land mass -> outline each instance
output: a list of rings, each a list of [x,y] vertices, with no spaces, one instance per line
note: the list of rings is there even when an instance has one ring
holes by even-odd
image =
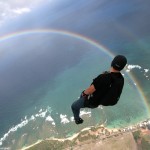
[[[108,129],[102,125],[96,127],[92,127],[83,129],[80,133],[78,133],[72,137],[64,139],[54,139],[56,138],[46,139],[38,142],[33,145],[23,149],[26,150],[40,150],[38,149],[45,150],[95,150],[100,150],[98,149],[105,150],[149,150],[150,148],[150,119],[147,119],[147,120],[140,123],[136,125],[121,129]]]

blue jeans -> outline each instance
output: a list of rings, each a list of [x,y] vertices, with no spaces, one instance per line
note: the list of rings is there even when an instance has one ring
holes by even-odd
[[[74,117],[75,121],[77,118],[77,120],[81,117],[79,116],[80,114],[80,110],[81,108],[85,108],[84,104],[85,98],[81,96],[78,100],[73,103],[72,106],[71,106]]]

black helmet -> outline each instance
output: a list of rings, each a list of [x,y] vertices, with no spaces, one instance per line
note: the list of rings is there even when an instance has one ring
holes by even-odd
[[[124,68],[127,63],[127,60],[125,56],[121,55],[117,55],[113,60],[111,64],[112,67],[117,70],[120,71]]]

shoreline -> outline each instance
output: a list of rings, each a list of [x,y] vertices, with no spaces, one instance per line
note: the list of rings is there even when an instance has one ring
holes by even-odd
[[[128,132],[132,132],[136,131],[145,127],[149,127],[150,129],[150,118],[133,125],[131,125],[127,127],[123,128],[108,128],[103,125],[104,124],[100,125],[87,127],[83,129],[79,132],[69,137],[65,138],[47,138],[43,140],[40,140],[33,144],[23,148],[20,150],[27,150],[36,146],[39,144],[42,144],[42,142],[51,142],[54,146],[55,144],[55,143],[67,146],[65,143],[69,143],[69,145],[73,145],[75,144],[80,145],[82,141],[90,140],[95,139],[105,140],[106,139],[111,137],[115,137],[123,134]]]
[[[53,140],[54,141],[65,142],[63,141],[67,140],[71,141],[75,138],[81,133],[84,131],[87,131],[91,129],[90,127],[85,127],[87,128],[82,129],[80,132],[76,133],[69,137],[65,138],[47,138],[43,140],[39,140],[35,143],[26,147],[25,147],[20,150],[26,150],[42,142],[43,141],[48,140],[49,141]],[[93,125],[93,127],[94,127],[94,126]]]
[[[44,140],[39,140],[35,143],[33,143],[33,144],[26,147],[21,148],[21,150],[25,150],[30,148],[38,144]]]

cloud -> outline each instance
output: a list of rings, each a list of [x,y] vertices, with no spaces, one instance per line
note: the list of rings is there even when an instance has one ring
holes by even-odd
[[[13,18],[19,16],[17,15],[22,15],[22,14],[31,12],[32,9],[40,5],[43,0],[34,0],[32,1],[28,0],[24,1],[12,0],[8,0],[4,1],[0,1],[0,24],[1,24],[7,20],[9,20]]]
[[[127,64],[126,71],[129,72],[133,69],[136,68],[141,69],[142,67],[138,65],[133,65],[129,64],[128,66]]]
[[[31,11],[31,9],[27,8],[19,8],[12,10],[14,13],[19,14],[27,13]]]

